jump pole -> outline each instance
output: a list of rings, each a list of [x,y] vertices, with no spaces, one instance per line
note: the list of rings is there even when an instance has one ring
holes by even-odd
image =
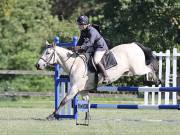
[[[55,109],[57,109],[60,104],[60,102],[65,95],[68,90],[69,86],[69,81],[70,83],[69,77],[67,76],[62,75],[63,70],[58,63],[57,65],[56,63],[55,68],[55,72],[54,76],[55,84]],[[60,113],[55,115],[56,119],[67,118],[71,118],[76,119],[78,114],[77,111],[77,96],[75,96],[73,100],[73,104],[74,108],[73,107],[73,112],[71,112],[71,105],[72,107],[71,100],[68,104],[68,111],[66,115],[66,111],[64,106],[61,111],[62,112],[58,112]],[[61,42],[59,37],[57,35],[54,39],[54,43],[57,45],[63,47],[61,46],[69,47],[73,47],[77,45],[78,38],[75,36],[73,37],[72,42],[66,43]]]

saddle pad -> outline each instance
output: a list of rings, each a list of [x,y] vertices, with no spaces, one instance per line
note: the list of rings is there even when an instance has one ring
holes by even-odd
[[[104,66],[106,70],[111,68],[117,65],[117,62],[112,52],[111,51],[107,51],[109,52],[106,52],[101,60],[101,61]],[[92,54],[87,53],[83,54],[85,55],[87,61],[88,69],[90,72],[97,72],[97,71],[96,67],[94,63]]]
[[[109,51],[106,53],[105,54],[102,59],[101,61],[103,64],[106,70],[111,68],[117,65],[117,62],[112,52],[110,51]]]

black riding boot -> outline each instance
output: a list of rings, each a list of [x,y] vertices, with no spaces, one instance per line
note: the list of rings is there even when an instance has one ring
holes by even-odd
[[[105,69],[103,64],[100,62],[97,64],[98,70],[102,73],[103,79],[104,77],[103,83],[107,84],[111,82],[110,81]]]

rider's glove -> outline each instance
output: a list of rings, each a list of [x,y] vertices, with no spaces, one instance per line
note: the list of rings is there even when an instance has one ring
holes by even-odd
[[[86,51],[88,48],[88,46],[84,44],[81,46],[81,49]]]

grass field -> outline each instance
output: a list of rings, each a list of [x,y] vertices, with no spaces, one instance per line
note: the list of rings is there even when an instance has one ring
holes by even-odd
[[[132,110],[120,109],[116,110],[108,109],[91,109],[91,118],[89,126],[75,126],[75,120],[60,120],[48,121],[45,119],[53,110],[53,98],[31,98],[27,99],[4,100],[0,100],[0,135],[180,135],[180,111],[176,110]],[[82,117],[80,120],[82,121]]]

